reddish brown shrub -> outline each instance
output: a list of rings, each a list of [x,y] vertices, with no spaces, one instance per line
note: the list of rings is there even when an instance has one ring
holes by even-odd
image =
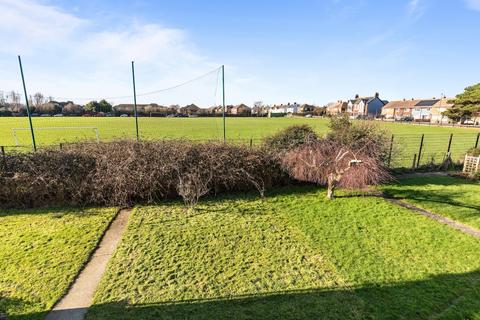
[[[370,185],[375,185],[386,181],[389,177],[388,172],[382,163],[380,159],[369,154],[370,146],[366,145],[364,149],[355,150],[330,139],[323,139],[288,152],[282,159],[282,165],[289,173],[293,178],[302,181],[311,182],[327,186],[327,197],[331,199],[334,195],[334,190],[338,187],[353,189],[363,188]]]

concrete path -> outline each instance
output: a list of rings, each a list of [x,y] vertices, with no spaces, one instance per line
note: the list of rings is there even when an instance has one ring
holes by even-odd
[[[436,214],[413,205],[398,199],[386,198],[389,201],[395,204],[413,211],[417,213],[439,222],[447,225],[455,229],[480,239],[480,230],[471,227],[440,215]]]
[[[94,294],[101,278],[106,268],[108,261],[116,248],[120,240],[131,213],[131,209],[122,209],[118,214],[105,233],[100,243],[87,264],[80,273],[67,293],[54,307],[51,312],[47,315],[46,320],[83,320],[88,308],[92,305]]]

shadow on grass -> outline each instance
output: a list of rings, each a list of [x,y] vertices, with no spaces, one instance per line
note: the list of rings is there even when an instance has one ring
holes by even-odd
[[[410,188],[430,185],[443,186],[478,186],[479,184],[475,182],[463,179],[447,177],[424,177],[422,178],[406,179],[400,180],[398,184],[383,187],[385,195],[392,198],[418,201],[421,202],[423,201],[449,205],[452,206],[476,210],[480,212],[480,204],[462,202],[455,200],[464,196],[464,192],[460,191],[455,191],[451,189],[438,189],[434,190],[418,188]]]
[[[318,289],[276,292],[255,296],[239,296],[206,300],[177,301],[147,304],[130,304],[121,301],[95,305],[90,309],[86,319],[137,319],[292,319],[362,319],[366,318],[383,319],[424,319],[428,318],[469,319],[480,316],[480,271],[470,273],[442,275],[429,278],[419,281],[406,282],[389,285],[373,285],[347,290],[322,290]]]
[[[56,207],[36,208],[14,209],[0,209],[0,217],[13,216],[18,215],[16,216],[27,215],[51,215],[55,218],[59,218],[65,215],[72,214],[82,215],[88,212],[89,215],[94,215],[97,213],[87,210],[97,208],[99,208],[94,206],[86,207],[70,207],[64,206],[66,207]]]
[[[129,304],[126,300],[94,305],[88,311],[87,320],[105,320],[109,319],[132,320],[181,319],[203,320],[218,319],[283,319],[287,320],[326,319],[472,319],[480,317],[480,270],[468,273],[441,275],[417,281],[404,282],[387,285],[367,285],[359,288],[343,289],[318,289],[272,292],[261,295],[237,296],[203,300],[173,301],[145,304]],[[22,320],[33,319],[43,319],[47,315],[43,312],[18,315],[9,315],[8,319]],[[4,299],[0,301],[2,307],[9,305],[11,309],[22,305],[21,301],[11,301]],[[68,314],[68,310],[61,313]]]

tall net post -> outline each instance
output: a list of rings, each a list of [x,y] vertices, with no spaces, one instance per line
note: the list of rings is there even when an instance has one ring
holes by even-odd
[[[135,76],[134,65],[134,61],[131,62],[132,72],[133,87],[134,101],[134,115],[135,119],[136,135],[136,140],[139,141],[139,137],[138,118],[137,108],[136,93]]]
[[[222,94],[223,106],[222,110],[223,130],[223,135],[224,143],[226,143],[226,121],[225,116],[226,112],[225,95],[225,69],[223,64],[222,66]]]
[[[31,114],[29,105],[29,101],[25,83],[23,69],[20,55],[18,55],[18,58],[21,75],[24,92],[26,105],[27,114],[29,121],[30,131],[31,133],[33,148],[35,152],[37,150],[36,145],[35,136],[32,123]]]

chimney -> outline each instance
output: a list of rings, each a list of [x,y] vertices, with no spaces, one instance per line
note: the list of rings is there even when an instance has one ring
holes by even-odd
[[[375,94],[375,98],[379,98],[379,93],[377,91]]]
[[[355,97],[355,99],[358,99],[359,98],[359,94],[356,94]]]

